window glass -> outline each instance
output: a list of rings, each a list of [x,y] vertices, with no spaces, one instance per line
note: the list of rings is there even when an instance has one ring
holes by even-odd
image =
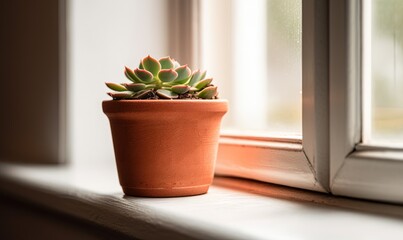
[[[364,45],[363,59],[364,87],[364,142],[372,144],[395,146],[403,147],[403,23],[403,1],[397,0],[374,0],[370,1],[363,1],[364,31],[363,39]]]
[[[302,24],[302,5],[301,0],[252,0],[218,1],[208,0],[202,2],[202,53],[203,65],[215,79],[220,88],[220,97],[230,100],[230,110],[224,121],[224,129],[247,133],[265,133],[271,135],[301,135],[302,129]]]

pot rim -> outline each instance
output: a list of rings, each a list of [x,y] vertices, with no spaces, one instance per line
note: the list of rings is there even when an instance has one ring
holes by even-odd
[[[195,112],[228,112],[228,101],[225,99],[203,100],[197,99],[171,99],[164,100],[160,99],[156,100],[147,100],[104,100],[102,103],[104,113],[121,112],[141,112],[164,111],[186,112],[190,111]]]
[[[102,102],[145,102],[151,103],[156,102],[185,102],[183,103],[196,102],[210,103],[217,102],[228,102],[228,100],[226,99],[122,99],[118,100],[111,99],[107,100],[103,100]]]

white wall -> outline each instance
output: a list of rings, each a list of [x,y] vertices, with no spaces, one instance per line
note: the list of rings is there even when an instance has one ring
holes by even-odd
[[[158,57],[169,55],[168,38],[168,14],[167,10],[169,0],[150,0],[146,1],[138,0],[88,0],[84,1],[76,0],[70,0],[67,7],[68,20],[67,39],[67,115],[68,161],[114,161],[112,140],[107,117],[103,114],[101,104],[103,100],[111,99],[106,94],[107,90],[104,81],[126,82],[123,72],[124,65],[134,68],[142,57],[148,54]]]

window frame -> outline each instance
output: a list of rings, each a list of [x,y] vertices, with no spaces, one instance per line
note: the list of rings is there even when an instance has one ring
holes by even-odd
[[[367,146],[362,143],[362,120],[363,116],[361,95],[362,75],[361,49],[362,23],[362,1],[358,0],[353,1],[345,0],[330,0],[330,7],[330,135],[330,162],[331,192],[336,195],[355,197],[399,203],[403,203],[403,192],[400,188],[403,184],[403,150],[389,147]]]
[[[327,192],[329,183],[329,164],[328,157],[329,151],[328,120],[329,116],[328,101],[328,1],[302,0],[302,40],[303,44],[302,49],[303,126],[303,139],[270,137],[245,136],[230,134],[221,134],[220,143],[217,160],[216,169],[216,175],[242,177],[267,182],[323,192]],[[200,48],[192,50],[194,54],[202,52]],[[200,4],[196,0],[192,4]],[[202,14],[197,12],[198,16]]]

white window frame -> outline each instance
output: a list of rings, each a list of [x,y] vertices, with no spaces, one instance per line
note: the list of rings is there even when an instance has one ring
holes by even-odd
[[[403,203],[403,150],[384,147],[362,145],[362,132],[361,81],[362,77],[361,48],[362,1],[358,0],[330,0],[330,7],[330,135],[330,164],[331,190],[333,194],[399,203]]]
[[[329,153],[328,118],[329,114],[328,103],[328,1],[303,0],[302,5],[303,17],[303,45],[302,49],[303,95],[303,139],[230,135],[221,135],[220,144],[216,168],[216,175],[241,177],[311,190],[327,192],[329,184],[329,164],[328,157]],[[192,16],[182,16],[181,22],[186,22],[198,20],[201,14],[194,9],[201,9],[192,7],[200,4],[199,0],[192,0],[190,5],[187,5],[188,10],[192,10]],[[198,39],[198,31],[189,31],[187,38],[181,35],[181,39],[194,39]],[[194,44],[191,53],[195,56],[201,56],[200,44]],[[201,59],[189,56],[182,56],[196,61]],[[181,43],[177,42],[177,46],[183,46]],[[217,3],[217,8],[221,5]],[[180,55],[180,50],[176,51]]]

